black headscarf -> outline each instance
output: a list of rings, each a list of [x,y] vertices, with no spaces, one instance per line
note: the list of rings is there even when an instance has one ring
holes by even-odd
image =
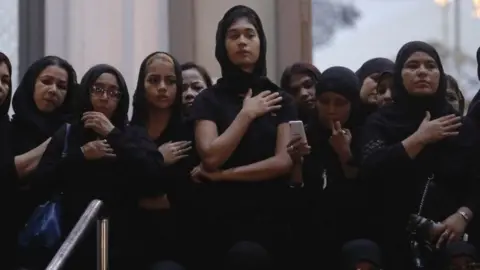
[[[122,74],[115,68],[106,64],[100,64],[92,67],[85,73],[78,88],[78,94],[76,98],[75,111],[75,115],[76,125],[83,127],[81,120],[83,113],[94,110],[91,101],[91,96],[90,92],[92,87],[96,81],[102,74],[107,73],[114,75],[116,77],[121,97],[115,110],[110,120],[113,125],[120,130],[124,130],[128,122],[129,96],[128,89]],[[79,139],[81,136],[82,143],[97,139],[98,135],[92,131],[83,129],[84,136],[79,135]]]
[[[8,114],[10,106],[13,88],[12,90],[12,82],[10,79],[9,84],[9,90],[6,98],[0,106],[0,121],[9,120],[9,118]],[[12,67],[11,63],[9,59],[4,53],[0,52],[0,64],[5,63],[10,74],[11,77],[12,75]],[[4,132],[2,131],[0,131],[0,132]]]
[[[445,259],[446,259],[448,263],[454,258],[460,256],[464,256],[472,258],[475,261],[478,257],[477,251],[475,247],[471,244],[467,242],[459,241],[457,242],[453,242],[449,244],[445,247]]]
[[[9,88],[7,96],[3,102],[0,106],[0,171],[1,169],[0,175],[4,178],[7,172],[2,170],[7,170],[10,168],[4,168],[4,166],[10,166],[12,161],[13,161],[13,157],[11,152],[10,129],[9,121],[10,121],[8,113],[9,111],[12,94],[12,84],[10,79]],[[5,63],[10,74],[12,77],[12,68],[11,63],[8,57],[4,53],[0,52],[0,64]]]
[[[381,74],[385,71],[392,70],[394,66],[394,64],[391,60],[384,58],[374,58],[365,62],[356,72],[356,74],[362,85],[364,81],[367,77],[368,77],[375,73]]]
[[[237,5],[228,10],[218,24],[216,36],[215,56],[221,67],[222,77],[218,80],[216,85],[224,90],[234,94],[244,94],[251,88],[254,94],[266,90],[278,90],[279,88],[267,78],[266,55],[267,42],[263,27],[259,15],[252,9],[242,5]],[[239,67],[233,64],[229,59],[225,43],[227,31],[231,25],[241,18],[245,18],[256,28],[260,42],[260,51],[258,60],[252,73],[245,72]]]
[[[310,77],[316,82],[318,81],[321,74],[321,73],[314,65],[307,63],[302,62],[298,62],[285,68],[281,78],[280,83],[281,88],[285,90],[285,91],[289,91],[292,76],[295,75],[299,74],[306,75]]]
[[[181,67],[177,60],[171,55],[165,52],[158,52],[158,51],[148,55],[142,62],[140,67],[139,76],[138,74],[137,84],[133,99],[133,113],[131,123],[132,125],[145,126],[147,122],[148,114],[148,106],[145,93],[146,91],[144,84],[145,78],[147,74],[147,64],[153,56],[160,54],[166,55],[172,59],[174,64],[174,70],[176,78],[176,86],[177,90],[176,93],[175,100],[172,106],[172,117],[176,117],[176,119],[171,119],[175,122],[182,121],[182,90],[183,84]]]
[[[353,71],[345,67],[336,66],[326,69],[321,75],[316,86],[316,93],[317,99],[322,93],[331,92],[344,96],[351,104],[351,108],[349,117],[346,123],[341,127],[350,129],[353,135],[353,139],[358,139],[355,135],[357,129],[363,121],[358,111],[360,104],[360,98],[359,93],[361,85],[357,77]],[[321,125],[317,115],[310,124],[309,122],[308,140],[312,147],[320,149],[330,148],[329,139],[332,134],[330,128]],[[357,152],[354,148],[353,151],[357,154]],[[356,145],[356,143],[352,143],[352,145]]]
[[[16,180],[17,177],[15,168],[14,157],[11,151],[11,144],[9,128],[9,118],[8,111],[9,111],[12,92],[11,80],[10,79],[9,87],[9,91],[6,98],[0,105],[0,178],[2,183],[0,189],[1,207],[2,214],[16,218],[18,209],[15,207],[11,207],[11,202],[17,200],[15,190],[17,181]],[[0,238],[2,242],[0,245],[6,252],[4,256],[7,260],[3,263],[5,268],[8,269],[13,268],[13,264],[15,256],[16,237],[15,230],[15,221],[7,220],[3,226],[6,226],[2,233],[0,233]],[[5,63],[10,74],[12,77],[12,68],[10,60],[4,53],[0,52],[0,64]]]
[[[381,252],[379,246],[375,243],[369,240],[365,239],[360,239],[358,240],[350,241],[343,246],[342,251],[344,266],[344,270],[351,270],[356,269],[357,264],[363,262],[370,262],[375,266],[380,269],[382,264],[381,263]]]
[[[425,117],[428,110],[430,112],[432,120],[439,117],[456,113],[446,99],[446,90],[447,86],[446,77],[441,60],[436,50],[430,45],[424,42],[418,41],[406,43],[400,50],[396,59],[393,77],[393,96],[395,103],[386,106],[382,108],[369,119],[369,121],[378,122],[381,126],[388,127],[392,130],[393,134],[388,134],[402,140],[415,132]],[[424,52],[434,59],[438,67],[440,74],[438,89],[433,95],[427,96],[416,96],[410,95],[403,84],[402,71],[404,65],[410,56],[416,52]]]
[[[350,115],[345,127],[350,128],[357,125],[361,123],[362,119],[359,119],[358,111],[360,104],[360,98],[359,93],[361,84],[354,72],[346,67],[337,66],[329,68],[323,72],[319,78],[318,82],[316,86],[316,95],[317,97],[326,92],[333,92],[340,95],[344,96],[351,104],[351,108]]]
[[[76,73],[71,65],[65,60],[56,56],[47,56],[38,60],[31,65],[26,72],[23,77],[13,96],[12,106],[15,113],[12,120],[13,123],[28,126],[37,130],[45,137],[42,140],[47,138],[54,134],[56,130],[66,122],[72,111],[72,104],[74,95],[76,88]],[[67,88],[67,93],[64,101],[62,105],[54,111],[50,113],[44,113],[39,111],[34,101],[34,94],[36,81],[41,72],[49,66],[58,66],[66,70],[68,75]]]
[[[471,102],[468,109],[468,115],[473,118],[476,122],[480,123],[480,90],[479,90],[474,97]],[[477,51],[477,57],[476,55],[477,61],[477,74],[479,81],[480,79],[480,46]]]
[[[477,58],[477,74],[479,81],[480,79],[480,46],[477,50],[476,58]]]

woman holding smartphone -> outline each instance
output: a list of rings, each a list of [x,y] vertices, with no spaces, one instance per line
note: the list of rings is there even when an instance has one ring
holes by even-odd
[[[289,148],[289,152],[295,164],[292,177],[295,184],[303,183],[300,200],[303,209],[301,213],[302,217],[297,220],[298,231],[297,239],[298,243],[309,243],[305,249],[300,248],[301,261],[306,263],[309,267],[319,262],[331,261],[333,263],[339,260],[341,246],[347,241],[360,236],[356,223],[351,222],[354,218],[353,213],[360,213],[359,202],[354,200],[357,174],[357,160],[358,132],[362,119],[358,119],[360,103],[359,93],[360,83],[353,71],[343,67],[332,67],[322,73],[316,86],[316,117],[308,124],[309,128],[307,132],[308,146],[300,139],[295,140]],[[355,207],[346,202],[355,201]],[[325,256],[319,261],[318,255]]]

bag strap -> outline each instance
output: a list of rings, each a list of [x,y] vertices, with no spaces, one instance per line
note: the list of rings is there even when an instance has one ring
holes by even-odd
[[[432,173],[427,179],[427,181],[424,188],[421,199],[419,204],[418,211],[417,215],[421,216],[426,198],[429,191],[431,182],[435,179],[435,175]]]
[[[66,123],[65,132],[64,143],[63,143],[62,158],[65,158],[67,156],[68,148],[68,139],[70,131],[71,124],[70,123]]]

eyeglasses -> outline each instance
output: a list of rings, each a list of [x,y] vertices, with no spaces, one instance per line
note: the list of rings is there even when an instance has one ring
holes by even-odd
[[[120,99],[122,95],[120,94],[122,93],[117,90],[113,89],[107,89],[97,86],[92,86],[90,92],[93,96],[102,97],[106,92],[107,96],[108,97],[114,99]]]

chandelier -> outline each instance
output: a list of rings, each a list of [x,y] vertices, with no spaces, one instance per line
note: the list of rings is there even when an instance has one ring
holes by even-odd
[[[480,18],[480,0],[472,0],[473,4],[473,16],[477,18]],[[434,2],[438,5],[442,7],[444,7],[448,5],[455,0],[434,0]]]

